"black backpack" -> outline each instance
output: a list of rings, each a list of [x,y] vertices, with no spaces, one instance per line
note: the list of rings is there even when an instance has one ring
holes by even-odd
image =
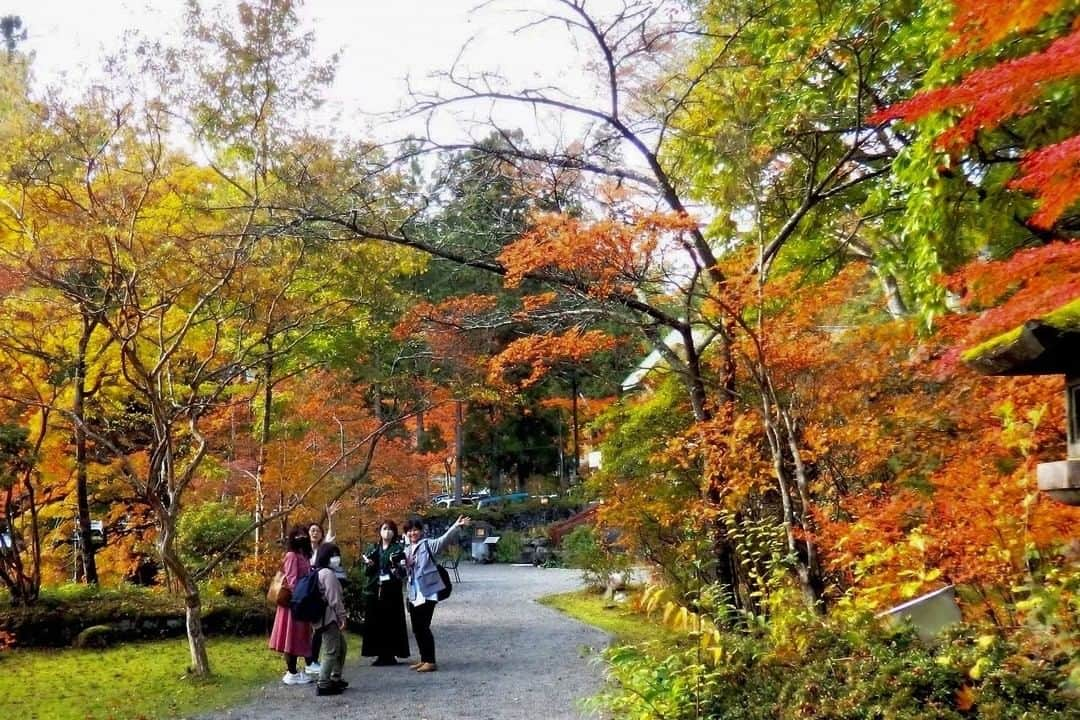
[[[437,570],[444,584],[444,588],[437,593],[437,598],[439,601],[443,601],[449,598],[452,592],[452,585],[448,571],[443,565],[436,563]]]
[[[318,580],[318,569],[312,569],[308,574],[300,578],[293,589],[290,604],[290,611],[293,619],[306,622],[317,622],[322,620],[327,606],[326,602],[322,595]]]
[[[436,562],[436,568],[441,579],[445,587],[438,592],[436,596],[438,601],[443,601],[449,598],[452,592],[453,585],[452,585],[448,571],[442,564]],[[427,546],[429,556],[431,553],[430,542]],[[431,557],[434,561],[434,556]]]

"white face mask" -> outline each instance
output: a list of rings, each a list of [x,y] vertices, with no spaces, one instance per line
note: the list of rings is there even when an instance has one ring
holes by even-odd
[[[339,568],[341,564],[341,560],[340,556],[332,556],[329,560],[329,567],[335,569]]]

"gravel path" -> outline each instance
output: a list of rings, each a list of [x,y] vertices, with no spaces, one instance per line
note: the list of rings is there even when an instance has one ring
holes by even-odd
[[[508,566],[463,564],[451,598],[437,607],[432,626],[436,641],[439,672],[417,675],[406,664],[376,668],[359,655],[359,641],[351,636],[344,676],[351,686],[340,696],[315,697],[314,685],[284,686],[279,680],[261,689],[252,704],[201,717],[205,720],[342,720],[356,717],[377,720],[577,720],[587,716],[578,706],[578,700],[596,692],[602,683],[601,669],[589,659],[610,640],[606,634],[534,602],[539,596],[578,589],[580,571]],[[416,647],[410,635],[411,649],[416,657]]]

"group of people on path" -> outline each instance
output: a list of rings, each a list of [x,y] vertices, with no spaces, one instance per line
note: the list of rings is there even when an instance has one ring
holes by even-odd
[[[461,527],[469,525],[472,520],[462,515],[440,538],[425,538],[422,519],[415,517],[406,520],[401,536],[395,521],[387,519],[380,523],[377,541],[366,549],[361,557],[363,584],[361,589],[364,611],[361,654],[374,659],[373,666],[389,666],[411,656],[404,614],[407,608],[420,658],[409,667],[420,673],[437,671],[434,638],[430,627],[434,611],[445,585],[435,558],[455,540]],[[347,651],[345,636],[346,613],[342,583],[345,574],[330,523],[338,504],[327,507],[328,526],[325,535],[320,524],[294,527],[288,534],[286,552],[282,562],[283,584],[292,590],[314,569],[325,608],[321,618],[312,622],[297,619],[289,608],[278,605],[268,647],[283,654],[287,668],[282,682],[289,685],[316,683],[316,695],[339,695],[349,684],[341,675]],[[302,669],[298,664],[301,657],[306,661]]]

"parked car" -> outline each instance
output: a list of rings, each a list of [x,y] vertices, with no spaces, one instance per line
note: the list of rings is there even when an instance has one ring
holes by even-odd
[[[529,499],[529,494],[525,492],[496,496],[491,496],[479,499],[476,504],[477,509],[505,504],[523,502]]]

